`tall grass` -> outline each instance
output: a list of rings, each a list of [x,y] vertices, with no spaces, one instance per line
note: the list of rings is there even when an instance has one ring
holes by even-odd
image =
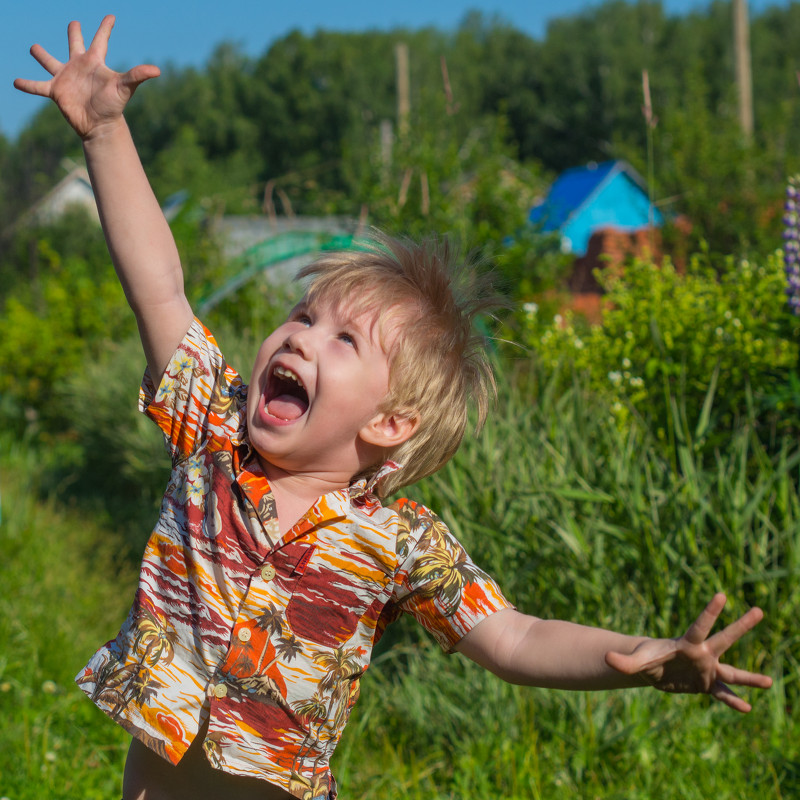
[[[511,599],[535,613],[604,623],[612,618],[636,625],[647,617],[648,633],[671,636],[681,624],[693,618],[716,590],[728,591],[731,615],[756,602],[763,606],[772,620],[758,632],[762,642],[777,646],[798,616],[800,596],[790,580],[797,576],[800,553],[800,447],[787,438],[772,457],[765,452],[751,424],[730,432],[727,448],[701,460],[687,432],[682,438],[675,461],[636,424],[621,430],[603,402],[590,398],[578,383],[566,388],[528,374],[520,391],[519,380],[505,382],[495,418],[479,438],[467,442],[444,470],[416,488],[414,493],[437,509],[485,567],[499,576]]]
[[[48,473],[48,451],[1,435],[0,444],[0,486],[2,490],[2,521],[0,525],[0,786],[0,794],[12,800],[51,798],[105,798],[119,796],[126,735],[111,724],[75,689],[72,679],[98,645],[114,636],[129,604],[136,581],[133,569],[118,558],[119,542],[111,532],[80,513],[53,504],[39,479]]]
[[[528,372],[503,382],[498,411],[480,438],[466,442],[452,464],[416,488],[413,494],[439,511],[482,566],[496,576],[511,600],[524,611],[642,634],[672,636],[681,634],[717,589],[730,596],[723,623],[757,603],[765,609],[767,619],[726,657],[742,666],[772,673],[777,683],[768,694],[749,693],[755,709],[746,719],[697,697],[676,698],[645,690],[590,695],[519,689],[505,685],[470,664],[443,657],[411,627],[387,635],[396,648],[387,650],[364,692],[369,701],[354,717],[361,738],[345,745],[343,759],[361,797],[370,797],[370,780],[388,789],[409,765],[417,778],[399,796],[609,797],[791,797],[798,791],[798,747],[787,743],[798,730],[791,713],[798,695],[798,548],[800,544],[797,443],[786,440],[775,457],[768,458],[750,424],[730,433],[728,447],[701,461],[691,439],[699,420],[679,425],[679,447],[675,459],[636,425],[621,431],[609,409],[589,397],[577,381],[567,388]],[[373,749],[381,753],[381,766],[364,777],[363,764]]]
[[[728,655],[731,661],[773,674],[777,685],[767,693],[747,692],[755,710],[745,718],[705,698],[668,696],[649,690],[587,694],[523,689],[506,685],[459,656],[446,657],[407,619],[392,627],[380,646],[335,761],[343,797],[364,798],[708,798],[791,798],[800,794],[800,725],[793,711],[798,699],[798,548],[800,537],[800,460],[797,443],[787,439],[768,456],[747,421],[727,437],[727,446],[701,458],[694,439],[703,433],[702,420],[687,420],[675,405],[676,446],[669,454],[636,425],[620,430],[612,414],[577,381],[565,386],[521,366],[504,370],[498,407],[482,435],[466,442],[451,465],[407,493],[436,509],[520,610],[638,633],[679,635],[718,588],[729,592],[728,622],[755,602],[766,610],[766,620]],[[118,558],[127,540],[109,515],[113,492],[101,508],[78,496],[74,509],[49,497],[57,454],[0,436],[0,480],[3,502],[0,549],[0,797],[113,797],[118,790],[127,738],[72,687],[71,678],[95,647],[117,632],[133,591],[135,564]],[[145,472],[156,435],[127,426],[110,386],[108,411],[95,415],[92,445],[112,463],[126,465],[125,484]],[[128,357],[106,362],[105,382],[130,385]],[[92,375],[77,396],[94,404]]]

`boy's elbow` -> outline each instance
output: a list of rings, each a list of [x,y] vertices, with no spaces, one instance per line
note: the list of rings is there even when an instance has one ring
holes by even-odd
[[[521,667],[526,649],[525,642],[538,618],[522,614],[513,609],[505,609],[483,620],[458,643],[456,650],[505,681],[517,685],[525,683],[525,671]]]

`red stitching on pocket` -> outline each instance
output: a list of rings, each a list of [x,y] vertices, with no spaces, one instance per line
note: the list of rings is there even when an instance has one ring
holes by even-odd
[[[294,577],[298,577],[303,575],[307,567],[309,561],[317,545],[312,545],[304,551],[294,568],[291,574]]]

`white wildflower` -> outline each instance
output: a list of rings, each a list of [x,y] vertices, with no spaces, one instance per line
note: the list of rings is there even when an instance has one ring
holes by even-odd
[[[535,316],[538,311],[538,305],[534,302],[526,302],[522,307],[525,313],[530,317]]]

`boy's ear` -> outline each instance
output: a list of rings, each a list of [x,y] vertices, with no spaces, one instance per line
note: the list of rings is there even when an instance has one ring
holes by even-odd
[[[394,448],[411,438],[418,428],[420,423],[419,415],[413,412],[406,414],[398,412],[383,412],[375,415],[361,430],[359,434],[361,439],[368,444],[390,449]]]

